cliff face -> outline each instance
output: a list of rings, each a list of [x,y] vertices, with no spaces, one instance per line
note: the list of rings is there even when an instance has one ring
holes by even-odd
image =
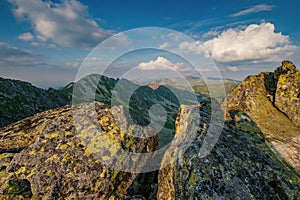
[[[228,96],[226,100],[227,105],[226,111],[227,119],[232,119],[235,113],[244,112],[253,120],[280,153],[296,170],[300,171],[300,122],[300,74],[298,69],[289,61],[284,61],[281,66],[276,69],[274,73],[271,72],[261,73],[257,75],[248,77],[235,88]],[[224,108],[226,104],[223,104]]]
[[[201,117],[199,121],[199,125],[198,136],[192,140],[191,144],[185,152],[180,152],[181,157],[173,163],[164,168],[160,169],[158,177],[158,189],[157,198],[160,199],[259,199],[297,199],[300,194],[300,176],[274,152],[271,147],[269,142],[261,131],[251,119],[244,113],[235,113],[234,120],[225,122],[224,128],[217,143],[208,156],[201,158],[198,156],[204,141],[207,136],[209,117],[203,113],[209,113],[206,107],[200,106]],[[180,114],[190,112],[191,108],[183,107],[179,115],[175,138],[184,138],[188,136],[191,130],[184,128],[186,124],[190,124],[193,119],[189,118],[185,121]],[[165,154],[164,160],[168,158],[172,155]],[[196,105],[193,109],[199,109]]]
[[[136,195],[134,191],[144,191],[150,193],[151,185],[155,173],[147,173],[148,185],[145,180],[142,184],[137,181],[146,179],[144,174],[139,175],[139,180],[135,180],[137,174],[115,170],[104,164],[97,157],[97,145],[102,145],[105,152],[104,160],[109,157],[119,153],[114,148],[106,147],[108,143],[131,152],[150,152],[156,150],[158,146],[158,138],[155,136],[143,139],[135,139],[130,131],[132,129],[124,120],[121,128],[116,125],[112,116],[112,110],[100,103],[95,102],[77,105],[81,116],[92,117],[89,110],[95,106],[97,116],[97,121],[87,120],[83,120],[78,124],[78,128],[74,128],[74,120],[72,116],[72,110],[70,106],[63,107],[55,110],[50,110],[36,115],[6,127],[0,130],[0,136],[1,140],[0,147],[0,193],[1,199],[58,199],[62,198],[77,199],[94,199],[101,198],[106,199],[110,198],[123,199]],[[97,127],[99,124],[106,140],[105,145],[103,141],[97,141],[100,137]],[[116,107],[117,111],[121,114],[122,108]],[[83,142],[87,140],[91,142]]]

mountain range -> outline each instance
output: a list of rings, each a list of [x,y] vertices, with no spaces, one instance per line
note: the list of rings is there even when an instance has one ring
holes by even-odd
[[[250,76],[240,83],[225,80],[228,95],[217,100],[208,98],[202,87],[204,81],[191,78],[193,88],[200,84],[196,97],[192,92],[179,87],[171,80],[165,80],[145,86],[140,86],[125,79],[118,80],[94,74],[88,76],[59,90],[43,90],[21,81],[1,79],[1,112],[0,121],[4,127],[0,128],[0,193],[3,199],[214,199],[298,199],[300,195],[300,165],[299,161],[300,149],[300,73],[291,61],[285,61],[273,72],[266,72]],[[176,145],[174,151],[165,151],[160,161],[161,167],[156,170],[143,173],[126,172],[112,168],[105,163],[106,159],[119,155],[124,151],[139,153],[152,153],[169,143]],[[145,126],[152,124],[149,111],[155,105],[159,105],[166,110],[166,122],[158,133],[152,128],[141,130],[136,125]],[[225,123],[221,120],[211,125],[211,113],[217,111],[221,116],[225,115]],[[207,140],[216,142],[207,156],[199,156],[205,151]],[[154,163],[148,163],[141,159],[137,167],[145,168]],[[187,145],[184,151],[176,146],[178,141]],[[97,156],[99,147],[104,148],[105,155]],[[91,120],[91,109],[95,110],[96,121]],[[179,158],[169,162],[174,156],[171,152],[178,152]],[[150,134],[150,137],[136,137],[137,134]],[[74,108],[79,111],[75,118]],[[209,80],[216,82],[216,88],[220,80]],[[217,108],[212,108],[213,103],[217,103]]]

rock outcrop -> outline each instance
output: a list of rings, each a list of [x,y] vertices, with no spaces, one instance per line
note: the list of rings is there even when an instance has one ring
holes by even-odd
[[[275,83],[277,86],[276,88],[273,102],[278,109],[287,115],[289,119],[293,122],[299,127],[300,127],[300,73],[298,69],[294,66],[292,62],[288,61],[283,61],[282,66],[277,68],[274,73],[274,77]]]
[[[81,117],[75,128],[73,114],[74,107],[68,106],[53,110],[49,110],[18,122],[8,126],[0,130],[0,193],[1,199],[111,199],[128,199],[137,195],[142,198],[140,194],[135,193],[135,191],[144,191],[146,194],[151,192],[151,185],[152,181],[155,177],[155,172],[144,174],[140,174],[138,179],[136,173],[124,172],[116,170],[105,164],[105,160],[119,153],[121,149],[132,152],[151,152],[157,150],[158,146],[158,139],[156,135],[152,133],[153,137],[139,138],[135,138],[132,127],[124,121],[121,128],[115,124],[112,114],[113,111],[100,103],[95,102],[76,105],[77,115]],[[92,120],[93,117],[90,111],[94,108],[96,111],[96,120]],[[97,154],[100,148],[96,145],[101,145],[102,151],[105,155],[101,154],[101,159]],[[142,184],[137,181],[143,180],[147,174],[147,180]],[[111,108],[121,112],[122,108]],[[98,141],[101,137],[107,140]],[[155,130],[148,129],[150,132]],[[146,163],[140,163],[141,166]]]
[[[199,125],[198,135],[191,143],[187,150],[179,153],[181,157],[173,163],[164,168],[160,169],[158,177],[158,188],[157,199],[164,199],[168,200],[177,199],[297,199],[300,194],[300,178],[298,174],[274,152],[269,142],[261,131],[251,119],[244,113],[236,113],[233,120],[225,122],[224,128],[217,143],[208,156],[202,158],[198,156],[207,134],[209,119],[208,115],[203,114],[208,112],[206,107],[200,106],[201,117]],[[175,138],[183,138],[190,133],[191,130],[182,128],[188,124],[194,119],[183,120],[178,114],[178,121]],[[192,112],[190,107],[182,107],[181,113]],[[166,154],[164,159],[168,159],[170,155]],[[193,109],[199,109],[196,105]]]
[[[226,101],[223,105],[227,115],[227,119],[232,119],[235,113],[244,112],[253,120],[284,158],[298,171],[300,171],[300,99],[300,74],[298,69],[289,61],[283,61],[281,66],[276,69],[274,73],[270,72],[266,72],[256,75],[248,77],[242,82],[227,96]]]
[[[220,107],[215,110],[208,98],[198,98],[199,105],[190,105],[196,102],[190,102],[188,92],[181,91],[188,105],[180,105],[180,110],[173,125],[179,104],[168,88],[161,86],[154,91],[147,87],[136,90],[127,109],[120,105],[111,107],[98,102],[80,103],[42,112],[0,129],[0,199],[162,199],[298,199],[300,195],[300,169],[299,84],[299,71],[290,61],[284,61],[281,67],[277,68],[274,73],[261,73],[255,76],[249,76],[234,89],[227,97],[227,104],[222,104],[226,117],[225,123],[217,117],[215,124],[210,122],[212,112],[216,112],[218,117],[224,116]],[[123,115],[144,116],[153,104],[159,104],[171,113],[161,134],[150,128],[143,128],[130,124],[135,120],[129,120]],[[156,151],[159,147],[159,141],[162,146],[171,141],[171,145],[160,160],[162,167],[157,171],[142,173],[135,172],[153,164],[140,157],[131,157],[123,152],[138,153],[148,153]],[[97,75],[92,75],[80,81],[84,84],[72,84],[66,87],[67,94],[71,96],[74,86],[81,92],[77,100],[87,97],[85,101],[92,101],[85,86],[89,88],[98,83]],[[102,76],[103,85],[97,85],[98,94],[106,93],[98,98],[105,100],[111,99],[114,80]],[[175,123],[176,130],[175,135],[165,134],[168,126],[171,131]],[[132,166],[133,171],[121,170],[123,166]],[[133,84],[128,82],[121,89],[125,90]],[[133,108],[141,104],[141,108]],[[211,152],[204,157],[206,151]]]

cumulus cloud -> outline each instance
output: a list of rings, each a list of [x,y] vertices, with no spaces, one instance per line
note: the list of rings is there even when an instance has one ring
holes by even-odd
[[[229,66],[226,68],[230,71],[234,71],[233,72],[239,71],[239,68],[235,66]]]
[[[218,36],[201,44],[199,41],[194,43],[185,44],[181,44],[179,47],[183,50],[187,49],[195,53],[201,54],[203,52],[202,47],[204,50],[204,56],[211,57],[217,61],[222,62],[230,62],[250,60],[251,61],[278,61],[283,59],[293,54],[293,51],[297,48],[291,44],[289,37],[275,32],[275,28],[273,24],[264,22],[260,24],[252,24],[244,28],[233,29],[229,29],[224,31]]]
[[[251,13],[255,13],[265,11],[269,11],[273,9],[274,7],[275,6],[264,4],[258,4],[260,5],[256,5],[248,8],[249,9],[242,10],[230,16],[235,17],[246,15]]]
[[[26,41],[32,41],[34,37],[31,33],[27,32],[25,33],[23,33],[18,36],[18,39]]]
[[[13,6],[13,12],[17,19],[22,20],[28,20],[31,24],[36,36],[38,40],[43,41],[52,40],[56,44],[69,47],[92,48],[112,34],[112,31],[106,30],[100,27],[94,19],[89,16],[88,7],[76,0],[63,0],[58,3],[52,1],[32,0],[8,0]]]
[[[184,64],[180,63],[173,63],[167,59],[163,57],[159,56],[158,56],[156,60],[151,60],[148,62],[143,62],[139,64],[137,68],[141,70],[168,70],[173,69],[177,70]]]
[[[254,24],[250,25],[243,30],[239,30],[229,29],[225,31],[218,37],[208,41],[203,44],[203,46],[207,53],[215,59],[222,62],[238,61],[245,60],[267,59],[275,56],[279,54],[283,55],[293,50],[295,48],[290,43],[289,37],[281,34],[282,33],[275,33],[275,28],[273,24],[269,23],[263,23],[259,24]]]
[[[189,53],[203,54],[205,53],[203,47],[203,43],[200,41],[190,42],[184,41],[186,42],[183,42],[179,44],[179,48],[182,52]]]

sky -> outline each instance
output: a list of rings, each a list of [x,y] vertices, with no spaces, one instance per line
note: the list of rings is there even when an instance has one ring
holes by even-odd
[[[85,71],[87,73],[101,73],[105,68],[108,75],[114,77],[124,76],[134,80],[148,80],[171,76],[171,72],[187,75],[196,75],[204,73],[208,76],[213,77],[219,74],[224,78],[243,80],[246,76],[263,71],[272,71],[281,64],[283,60],[291,60],[298,67],[300,63],[300,19],[298,15],[300,4],[298,0],[274,1],[239,0],[185,1],[141,1],[133,0],[129,1],[105,0],[98,1],[88,0],[1,0],[0,5],[0,77],[24,80],[42,88],[55,87],[61,87],[77,79],[79,73],[83,72],[82,68],[88,65],[97,66],[97,70]]]

